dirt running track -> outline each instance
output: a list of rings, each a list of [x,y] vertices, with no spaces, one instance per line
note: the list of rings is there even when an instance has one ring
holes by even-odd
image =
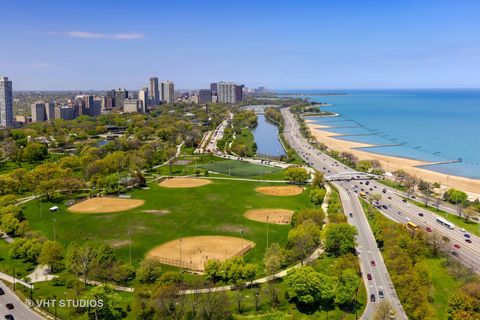
[[[68,211],[76,213],[108,213],[125,211],[141,206],[146,202],[144,200],[134,199],[127,199],[117,198],[105,197],[103,198],[94,198],[88,199],[73,205],[67,209]]]
[[[204,265],[208,260],[215,259],[222,261],[227,259],[239,253],[242,249],[246,252],[250,248],[255,246],[254,242],[235,237],[219,236],[197,236],[178,239],[165,243],[152,249],[147,255],[153,258],[157,258],[162,263],[200,271],[204,271]]]

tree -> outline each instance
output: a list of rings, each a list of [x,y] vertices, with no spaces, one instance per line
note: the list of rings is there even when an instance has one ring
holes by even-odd
[[[477,213],[477,209],[474,205],[470,205],[464,210],[464,214],[465,222],[468,222],[470,218],[476,214]]]
[[[90,301],[102,301],[102,304],[98,303],[88,309],[89,318],[98,319],[104,319],[119,320],[125,317],[126,313],[118,307],[120,300],[120,296],[111,286],[107,285],[94,286],[90,291],[85,294],[84,299]]]
[[[354,252],[355,248],[355,235],[358,233],[355,227],[345,223],[341,223],[339,224],[328,224],[324,230],[324,246],[326,251],[338,256],[349,253]]]
[[[317,224],[320,228],[323,226],[325,218],[325,214],[322,208],[317,208],[313,209],[307,208],[305,208],[298,211],[295,211],[292,217],[292,219],[291,223],[294,227],[301,224],[307,220],[311,220]]]
[[[228,297],[225,292],[218,292],[208,291],[201,296],[200,308],[201,318],[202,319],[219,320],[228,319],[231,317],[230,308],[230,302]]]
[[[76,244],[72,244],[67,248],[67,252],[65,258],[65,266],[69,271],[79,275],[82,275],[85,286],[87,283],[87,277],[95,265],[96,261],[96,257],[97,253],[90,243],[84,243],[81,247]]]
[[[429,182],[421,180],[420,181],[418,184],[418,190],[423,194],[423,198],[425,207],[427,207],[431,196],[432,190],[432,186]]]
[[[17,218],[16,219],[12,213],[7,213],[2,216],[0,221],[1,227],[3,231],[4,232],[9,235],[16,235],[20,227],[20,222]]]
[[[322,189],[316,188],[310,191],[310,201],[316,205],[321,205],[323,202],[326,194],[325,189]]]
[[[205,274],[207,278],[208,279],[215,283],[221,279],[222,275],[222,264],[219,260],[215,259],[209,259],[205,264]]]
[[[156,260],[152,258],[146,257],[140,264],[137,270],[137,278],[138,278],[140,282],[147,283],[151,283],[155,282],[158,278],[160,278],[162,271],[161,263]]]
[[[308,220],[303,223],[291,229],[288,234],[287,245],[287,249],[290,249],[290,253],[294,259],[301,259],[303,264],[303,261],[308,255],[320,242],[321,230],[312,220]]]
[[[304,305],[308,307],[312,307],[318,303],[327,304],[333,300],[335,294],[334,291],[334,278],[319,273],[309,266],[301,266],[303,267],[296,268],[288,272],[286,279],[286,281],[289,291],[293,292],[292,298],[293,297],[297,304]]]
[[[314,176],[312,182],[312,187],[315,188],[320,188],[320,189],[324,188],[325,183],[325,179],[323,173],[319,171],[315,171]]]
[[[346,306],[351,305],[355,302],[357,292],[359,288],[360,284],[360,278],[357,273],[354,269],[345,269],[342,273],[340,277],[336,288],[336,292],[335,301],[337,304]]]
[[[44,243],[40,254],[38,260],[39,264],[45,265],[49,266],[52,272],[56,272],[62,269],[63,265],[63,255],[62,253],[63,249],[60,243],[56,241],[51,241],[49,240]]]
[[[44,160],[48,154],[48,150],[46,146],[43,144],[36,142],[31,142],[27,144],[27,146],[23,149],[22,154],[22,159],[27,162],[31,163]]]
[[[282,264],[284,260],[285,259],[283,250],[278,243],[274,243],[270,245],[265,254],[264,260],[265,272],[268,275],[273,275],[277,272],[280,271]]]
[[[154,308],[160,319],[183,319],[185,312],[185,295],[178,294],[178,288],[173,285],[160,285],[157,289],[153,295],[151,300],[153,303]]]
[[[298,166],[289,166],[289,167],[283,170],[283,174],[286,179],[294,183],[298,184],[306,182],[310,177],[306,169]]]

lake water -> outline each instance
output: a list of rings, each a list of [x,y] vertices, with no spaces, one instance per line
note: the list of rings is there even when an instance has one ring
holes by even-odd
[[[285,154],[283,147],[278,137],[278,127],[272,123],[267,120],[263,114],[258,115],[257,123],[258,123],[256,127],[252,129],[255,141],[257,145],[257,154],[263,155],[274,156],[276,157]]]
[[[395,145],[386,147],[369,148],[365,151],[400,157],[412,158],[432,162],[439,162],[453,160],[461,158],[461,162],[456,163],[427,166],[428,169],[448,174],[480,179],[480,90],[474,89],[466,90],[351,90],[341,91],[348,95],[325,96],[313,95],[322,92],[318,91],[302,91],[301,94],[307,94],[312,101],[329,103],[333,105],[322,109],[339,113],[340,117],[326,118],[312,117],[317,123],[332,126],[329,131],[340,133],[344,135],[341,139],[379,145]]]

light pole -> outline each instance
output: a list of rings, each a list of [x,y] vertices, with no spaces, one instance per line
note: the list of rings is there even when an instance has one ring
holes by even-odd
[[[241,237],[242,241],[241,239],[241,248],[243,251],[243,231],[244,233],[243,229],[240,229]]]
[[[180,246],[179,245],[180,251],[180,265],[182,262],[182,240],[183,240],[181,236],[179,240]],[[180,266],[181,268],[181,265]]]
[[[267,249],[268,251],[269,243],[269,217],[267,214]]]
[[[56,218],[52,218],[53,223],[54,227],[54,229],[53,236],[55,242],[56,240]]]
[[[129,262],[131,266],[132,263],[132,258],[131,243],[132,243],[131,238],[132,231],[133,230],[129,229],[128,228],[127,233],[129,237]]]

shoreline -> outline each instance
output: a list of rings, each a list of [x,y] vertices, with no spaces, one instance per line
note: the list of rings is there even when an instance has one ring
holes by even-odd
[[[454,188],[465,192],[473,199],[480,198],[480,180],[457,176],[449,175],[442,173],[418,167],[431,164],[430,162],[423,161],[409,158],[389,156],[357,149],[359,148],[375,146],[374,145],[365,143],[342,140],[334,137],[342,135],[323,130],[330,127],[325,125],[316,124],[313,120],[305,119],[305,122],[311,133],[318,141],[324,143],[329,149],[341,152],[349,152],[355,155],[360,160],[378,160],[386,172],[393,172],[397,170],[403,170],[418,178],[432,183],[437,182],[441,185],[440,191],[444,192],[450,188]]]

